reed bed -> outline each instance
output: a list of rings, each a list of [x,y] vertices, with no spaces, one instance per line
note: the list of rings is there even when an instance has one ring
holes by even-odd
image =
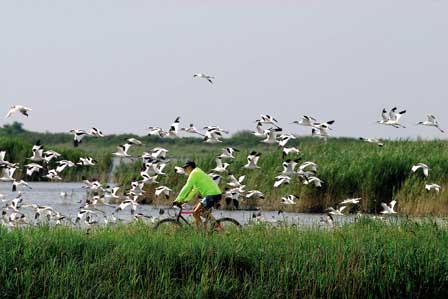
[[[0,228],[0,262],[1,298],[254,298],[420,298],[446,298],[448,294],[448,229],[430,221],[398,223],[394,225],[363,219],[355,223],[332,229],[272,227],[254,225],[227,235],[207,234],[181,230],[171,234],[162,234],[143,224],[93,229],[88,235],[83,231],[64,227],[56,228],[41,227],[8,231]]]
[[[301,155],[287,157],[293,159],[299,158],[303,161],[312,161],[318,164],[317,176],[324,181],[322,188],[303,185],[296,177],[291,184],[275,189],[273,187],[275,178],[282,170],[282,163],[285,159],[279,146],[257,145],[251,148],[239,148],[241,151],[231,163],[228,170],[237,176],[246,175],[246,190],[256,189],[265,193],[267,199],[259,200],[256,204],[266,209],[286,208],[280,204],[281,197],[290,194],[298,195],[300,199],[296,205],[285,209],[298,212],[321,212],[347,198],[354,197],[363,197],[359,211],[373,213],[381,212],[381,202],[389,202],[393,199],[398,200],[398,210],[408,215],[427,215],[444,216],[448,214],[448,141],[386,141],[383,148],[356,140],[347,138],[331,139],[326,142],[310,138],[300,138],[297,142],[302,153]],[[184,153],[190,153],[186,157],[194,159],[201,168],[208,172],[215,167],[215,157],[220,154],[222,145],[207,147],[206,152],[190,151],[188,147],[184,147]],[[160,182],[172,188],[178,192],[187,179],[174,173],[173,167],[182,163],[182,159],[174,159],[173,163],[167,167],[167,177],[160,177]],[[126,184],[139,175],[140,165],[120,165],[115,175],[115,181]],[[247,170],[242,167],[246,164],[247,153],[253,150],[262,152],[258,170]],[[421,172],[411,174],[411,166],[419,162],[427,163],[431,169],[429,177],[425,178]],[[442,186],[441,193],[426,192],[425,183],[436,183]],[[246,203],[242,200],[242,206],[255,203]],[[225,189],[225,179],[220,186]]]

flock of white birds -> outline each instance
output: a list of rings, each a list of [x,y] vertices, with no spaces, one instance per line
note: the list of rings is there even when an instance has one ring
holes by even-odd
[[[137,212],[139,199],[145,192],[143,187],[148,184],[158,184],[157,177],[165,175],[164,170],[169,162],[167,158],[168,149],[157,147],[138,157],[130,156],[129,149],[133,146],[143,146],[142,142],[132,137],[123,144],[118,146],[116,151],[113,155],[120,158],[141,159],[143,165],[139,180],[132,181],[130,188],[125,190],[123,198],[118,195],[119,187],[112,187],[104,185],[97,180],[84,180],[85,187],[95,196],[86,198],[79,210],[75,220],[71,219],[48,206],[42,206],[34,203],[22,204],[22,193],[19,188],[32,188],[26,181],[14,179],[15,170],[21,165],[8,161],[6,151],[0,151],[0,166],[3,171],[0,181],[12,183],[12,192],[16,192],[16,197],[9,199],[0,194],[0,199],[5,204],[2,208],[2,224],[15,228],[19,224],[28,223],[22,209],[34,210],[36,222],[42,219],[60,224],[68,221],[72,223],[84,223],[89,226],[103,221],[105,223],[116,222],[115,214],[129,208],[135,218],[149,217]],[[268,144],[277,144],[282,151],[284,159],[283,170],[275,179],[273,189],[290,183],[295,175],[304,184],[320,188],[324,183],[317,175],[318,165],[310,160],[299,164],[299,159],[288,158],[294,154],[296,158],[301,152],[297,147],[287,147],[288,142],[296,138],[293,134],[284,133],[276,118],[262,114],[256,121],[254,135],[263,138],[261,142]],[[82,157],[79,161],[59,160],[60,154],[51,150],[45,150],[38,141],[32,148],[30,163],[26,164],[26,176],[31,177],[34,173],[39,173],[50,181],[60,181],[65,170],[69,168],[94,166],[97,162],[91,157]],[[226,173],[227,185],[224,192],[224,197],[228,204],[233,204],[237,209],[241,198],[255,200],[264,198],[263,192],[256,190],[245,190],[245,176],[236,177],[228,171],[228,160],[234,159],[240,150],[228,146],[216,159],[216,166],[209,174],[218,185]],[[148,127],[148,134],[165,138],[179,138],[181,132],[200,136],[205,143],[220,143],[224,135],[230,132],[217,126],[207,126],[199,130],[192,124],[184,128],[180,128],[180,117],[177,117],[168,130],[157,127]],[[305,115],[292,123],[311,128],[311,135],[327,140],[335,120],[321,122],[313,117]],[[399,128],[406,128],[400,121],[406,110],[399,111],[395,106],[389,112],[383,108],[378,124]],[[342,216],[348,205],[359,205],[361,198],[343,200],[336,208],[330,207],[326,216],[320,220],[327,223],[333,223],[333,215]],[[104,137],[103,132],[95,127],[89,130],[77,129],[69,130],[73,135],[73,144],[77,148],[87,136],[98,138]],[[259,170],[258,162],[262,154],[254,151],[248,155],[245,169]],[[28,117],[32,109],[21,105],[11,106],[6,116],[8,118],[18,113]],[[443,133],[436,118],[432,115],[427,115],[427,119],[417,124],[436,128]],[[173,190],[166,186],[160,186],[155,189],[155,196],[169,198]],[[397,202],[393,200],[389,203],[381,203],[383,209],[380,214],[396,214],[394,208]],[[422,171],[424,176],[428,178],[430,167],[420,162],[410,168],[412,172]],[[281,203],[285,205],[295,205],[299,198],[294,195],[287,195],[281,198]],[[375,138],[360,137],[360,140],[374,144],[381,147],[385,144]],[[104,211],[98,209],[98,204],[113,208],[113,213],[108,218]],[[193,78],[202,78],[213,84],[214,77],[199,73],[194,74]],[[442,188],[436,184],[426,184],[425,188],[428,192],[432,190],[439,192]],[[58,166],[54,169],[48,169],[47,165],[54,160]],[[110,204],[111,200],[123,200],[120,204],[115,206]],[[185,174],[181,167],[176,166],[175,171],[179,174]],[[66,197],[68,193],[62,192],[60,197]]]

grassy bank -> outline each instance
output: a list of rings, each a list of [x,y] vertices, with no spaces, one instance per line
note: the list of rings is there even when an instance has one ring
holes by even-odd
[[[282,228],[278,229],[255,227],[246,229],[239,233],[205,235],[188,231],[180,231],[172,235],[158,234],[142,224],[96,230],[87,235],[80,230],[37,228],[10,231],[0,228],[0,278],[2,282],[0,297],[5,298],[277,298],[307,298],[328,297],[335,298],[354,297],[375,298],[406,297],[446,298],[448,294],[448,231],[432,223],[420,224],[410,223],[391,225],[369,221],[361,222],[332,230]]]

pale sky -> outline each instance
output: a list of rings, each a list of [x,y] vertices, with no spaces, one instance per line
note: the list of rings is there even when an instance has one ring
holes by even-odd
[[[379,0],[295,1],[94,1],[15,1],[0,1],[0,112],[6,114],[11,104],[29,105],[33,110],[29,119],[16,116],[7,120],[0,116],[0,125],[16,120],[24,122],[25,128],[40,131],[67,131],[73,128],[87,129],[95,125],[107,133],[145,133],[147,125],[168,127],[176,116],[180,115],[185,126],[192,122],[198,127],[214,124],[236,131],[251,128],[261,112],[274,115],[286,131],[305,135],[309,130],[288,124],[300,115],[309,114],[321,120],[335,119],[334,136],[405,137],[445,138],[434,128],[418,128],[414,125],[429,112],[438,117],[442,127],[448,128],[448,1]],[[390,108],[394,106],[409,111],[402,119],[408,129],[395,129],[375,124],[383,107]],[[196,71],[216,76],[215,85],[191,77]]]

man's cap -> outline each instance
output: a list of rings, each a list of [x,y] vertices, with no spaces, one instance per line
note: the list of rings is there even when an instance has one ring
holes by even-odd
[[[183,166],[181,167],[183,168],[187,168],[185,167],[191,166],[192,168],[196,168],[196,163],[194,161],[188,160],[187,160]]]

